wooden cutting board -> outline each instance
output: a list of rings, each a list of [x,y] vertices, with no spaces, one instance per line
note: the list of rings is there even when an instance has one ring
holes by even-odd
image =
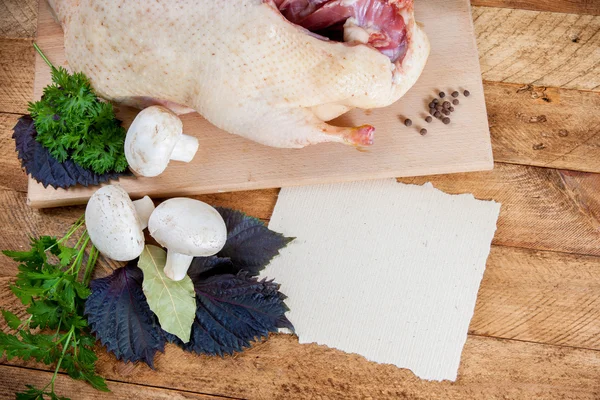
[[[479,64],[469,0],[415,0],[416,18],[422,23],[431,43],[431,54],[424,72],[417,83],[400,101],[389,107],[371,111],[355,110],[333,122],[342,125],[373,124],[376,128],[375,144],[367,149],[359,149],[339,144],[323,144],[301,149],[279,149],[267,147],[217,129],[197,114],[183,115],[184,133],[199,137],[200,150],[191,164],[173,162],[161,176],[154,178],[127,178],[119,181],[134,199],[146,195],[158,198],[208,193],[383,178],[485,170],[493,168],[493,160]],[[61,189],[46,188],[30,178],[28,190],[28,202],[32,207],[41,208],[85,203],[97,187]],[[62,29],[55,21],[45,0],[41,0],[40,5],[37,43],[54,64],[66,66]],[[468,89],[472,94],[467,99],[461,95],[450,125],[445,125],[436,119],[430,125],[424,121],[428,104],[439,91],[449,92]],[[50,83],[50,69],[37,55],[34,94],[34,100],[40,99],[44,87]],[[135,115],[135,110],[123,108],[118,112],[127,127]],[[401,123],[405,117],[413,119],[413,127],[407,128]],[[422,137],[418,130],[425,126],[429,133]]]

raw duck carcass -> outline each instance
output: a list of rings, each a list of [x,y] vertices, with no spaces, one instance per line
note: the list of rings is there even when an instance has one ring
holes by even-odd
[[[400,98],[414,84],[424,68],[429,51],[428,39],[413,18],[413,0],[75,0],[48,0],[64,30],[66,55],[71,69],[86,73],[99,95],[114,102],[141,107],[160,103],[179,113],[195,110],[219,128],[269,146],[292,148],[325,142],[338,142],[356,145],[370,145],[373,140],[373,126],[338,127],[325,123],[355,107],[366,109],[388,106]]]

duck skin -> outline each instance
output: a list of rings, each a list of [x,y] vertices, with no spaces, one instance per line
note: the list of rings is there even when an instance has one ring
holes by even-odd
[[[48,0],[64,31],[66,56],[71,68],[86,74],[99,95],[111,101],[141,108],[154,104],[163,105],[179,113],[196,111],[219,128],[269,146],[291,148],[326,142],[337,142],[360,146],[372,144],[374,127],[367,125],[352,127],[336,127],[326,122],[354,108],[369,109],[388,106],[399,99],[416,81],[424,67],[429,51],[429,44],[425,34],[414,21],[412,0],[73,0]]]

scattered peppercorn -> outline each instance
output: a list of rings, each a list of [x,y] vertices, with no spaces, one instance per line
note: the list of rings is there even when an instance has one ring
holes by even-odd
[[[430,103],[429,104],[429,108],[435,108],[436,103],[432,102]]]
[[[451,103],[448,101],[444,101],[443,103],[443,107],[444,109],[448,109],[450,107]]]
[[[468,97],[470,94],[471,93],[467,90],[463,90],[465,91],[463,93],[465,97]]]
[[[456,109],[452,106],[450,106],[449,109],[450,112],[454,112],[455,110]]]
[[[427,130],[424,128],[420,130],[420,134],[423,136],[427,134]]]
[[[440,98],[444,98],[446,96],[445,92],[440,92],[439,95]]]
[[[439,105],[436,105],[435,109],[438,111],[442,111],[443,109],[442,105],[438,104]]]
[[[412,124],[412,120],[410,119],[406,119],[404,122],[405,126],[410,127]]]
[[[459,100],[458,99],[454,99],[452,102],[453,105],[457,105],[459,104]]]
[[[427,123],[431,123],[432,122],[432,118],[431,116],[427,116],[425,119],[425,120]]]
[[[435,98],[431,101],[435,104],[436,104],[440,101],[436,98]]]
[[[445,124],[449,124],[451,122],[450,118],[446,117],[445,116],[442,120],[443,123]]]
[[[448,109],[444,109],[443,111],[442,109],[442,113],[447,116],[450,115],[450,111]]]
[[[450,95],[455,98],[459,96],[459,92],[457,91],[455,91]]]
[[[442,114],[438,111],[437,111],[434,113],[434,117],[438,118],[442,118],[441,117]]]

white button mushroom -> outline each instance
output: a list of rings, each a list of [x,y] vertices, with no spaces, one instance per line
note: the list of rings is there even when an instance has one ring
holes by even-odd
[[[199,146],[197,138],[183,134],[183,124],[178,116],[166,108],[159,106],[151,106],[141,111],[134,120],[127,133],[125,141],[125,155],[131,169],[140,176],[151,177],[160,175],[167,167],[170,160],[189,162],[194,158]]]
[[[147,226],[150,215],[155,208],[151,199],[147,196],[139,200],[132,202],[127,192],[119,186],[109,185],[98,189],[90,199],[87,205],[85,213],[85,221],[88,233],[92,242],[100,252],[109,258],[119,261],[128,261],[136,258],[142,253],[145,243],[143,231]]]
[[[203,202],[187,198],[173,198],[162,203],[151,214],[148,227],[150,235],[160,244],[168,250],[166,263],[164,271],[166,276],[176,281],[182,280],[185,276],[194,256],[212,256],[221,250],[225,244],[227,237],[227,229],[223,219],[216,209]]]

